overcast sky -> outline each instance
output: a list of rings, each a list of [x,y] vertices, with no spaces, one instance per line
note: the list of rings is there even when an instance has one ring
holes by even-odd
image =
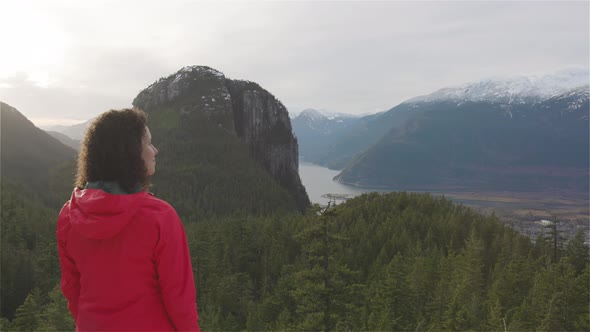
[[[260,2],[204,2],[165,0],[155,1],[46,1],[0,0],[0,100],[14,106],[37,125],[71,124],[85,120],[109,109],[128,107],[139,92],[160,77],[169,75],[186,65],[207,65],[224,73],[228,78],[255,81],[280,99],[291,112],[298,112],[305,108],[357,114],[384,111],[412,97],[429,93],[446,86],[460,84],[491,76],[540,75],[572,67],[589,69],[589,2],[494,2]]]

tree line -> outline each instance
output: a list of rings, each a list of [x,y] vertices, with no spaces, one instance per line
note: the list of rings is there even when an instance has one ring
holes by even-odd
[[[442,197],[413,193],[400,192],[384,194],[366,194],[329,209],[313,206],[306,214],[282,213],[255,215],[241,209],[229,215],[198,218],[182,215],[192,256],[201,326],[203,330],[335,330],[590,330],[589,309],[590,267],[582,230],[567,243],[556,240],[558,227],[548,228],[546,234],[534,241],[503,225],[495,215],[482,215]],[[47,330],[73,330],[74,326],[59,288],[59,266],[55,245],[55,221],[58,211],[46,207],[24,190],[2,181],[2,331]]]

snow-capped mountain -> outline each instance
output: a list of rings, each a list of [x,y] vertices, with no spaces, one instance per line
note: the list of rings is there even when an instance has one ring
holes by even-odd
[[[323,111],[319,111],[315,109],[309,108],[302,111],[299,115],[292,119],[292,123],[295,133],[300,132],[303,130],[309,130],[314,131],[320,134],[330,134],[334,132],[345,128],[361,117],[355,115],[339,113],[330,113]]]
[[[582,86],[570,90],[564,93],[552,96],[552,97],[546,100],[545,105],[541,108],[551,108],[553,103],[561,103],[565,105],[562,108],[566,111],[570,112],[578,110],[586,105],[586,108],[590,97],[590,89],[586,86]],[[586,118],[588,115],[586,113]]]
[[[302,111],[298,116],[291,120],[293,131],[298,139],[300,158],[305,161],[318,162],[313,156],[324,154],[325,148],[329,146],[343,134],[358,122],[360,118],[348,115],[338,116],[334,113],[328,114],[322,114],[319,110],[309,108]]]
[[[318,112],[330,120],[333,120],[337,118],[359,118],[363,116],[361,115],[353,114],[336,112],[332,112],[324,110],[318,110]],[[365,114],[368,115],[370,114]]]
[[[523,191],[566,190],[588,193],[588,186],[590,95],[587,72],[571,70],[541,77],[522,77],[500,80],[487,80],[439,90],[429,95],[415,98],[396,106],[379,118],[380,123],[390,122],[390,129],[378,142],[367,148],[348,164],[337,178],[340,182],[370,187],[381,186],[409,190],[481,190]]]
[[[313,163],[335,169],[342,169],[352,158],[357,153],[377,141],[380,137],[389,127],[379,126],[380,122],[376,120],[382,113],[360,116],[338,113],[330,113],[313,109],[306,109],[291,121],[293,130],[298,139],[300,160]]]
[[[303,113],[307,111],[313,111],[318,113],[322,115],[330,120],[332,120],[336,118],[358,118],[371,114],[353,114],[336,112],[328,111],[324,109],[307,108],[301,111],[288,110],[290,119],[294,119]]]
[[[329,120],[326,116],[322,115],[319,111],[309,108],[304,110],[298,115],[296,119],[298,118],[302,120],[309,128],[314,129],[317,127],[325,125]]]
[[[468,83],[456,86],[443,88],[428,95],[415,97],[403,103],[414,104],[424,102],[437,102],[441,101],[462,102],[480,102],[484,101],[508,104],[517,104],[532,103],[544,101],[556,96],[564,94],[574,90],[588,90],[590,77],[588,69],[567,69],[555,73],[542,76],[519,76],[508,78],[490,78],[475,82]]]

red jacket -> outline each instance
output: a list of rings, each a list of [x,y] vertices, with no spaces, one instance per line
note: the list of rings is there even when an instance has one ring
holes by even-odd
[[[152,330],[163,331],[170,330],[199,331],[195,287],[189,251],[183,226],[174,209],[167,203],[146,192],[127,195],[113,195],[98,189],[87,189],[81,190],[76,188],[60,212],[57,229],[58,249],[62,272],[61,287],[75,321],[77,330]]]

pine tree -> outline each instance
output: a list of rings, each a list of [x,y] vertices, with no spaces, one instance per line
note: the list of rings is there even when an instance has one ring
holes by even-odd
[[[383,278],[374,288],[374,293],[371,302],[371,307],[372,311],[369,322],[369,329],[374,330],[387,330],[392,331],[413,330],[415,318],[413,296],[408,277],[408,262],[399,252],[387,266],[383,274]]]
[[[575,303],[572,304],[573,315],[572,320],[573,329],[580,331],[590,331],[590,306],[588,302],[590,298],[590,265],[587,264],[586,267],[582,273],[576,277],[574,288],[574,294],[577,295]]]
[[[577,275],[583,272],[588,264],[590,256],[589,253],[589,248],[585,244],[585,233],[583,229],[580,229],[570,241],[568,242],[566,251],[567,255],[569,261],[573,266]]]
[[[67,301],[63,295],[59,286],[57,284],[49,294],[49,302],[45,307],[41,315],[42,321],[40,325],[40,329],[46,331],[71,331],[75,330],[75,324],[73,318],[70,313],[67,306]]]
[[[361,323],[351,318],[355,315],[359,316],[363,301],[363,287],[357,282],[358,272],[350,270],[347,266],[338,263],[335,258],[341,244],[345,239],[339,235],[336,227],[337,219],[336,209],[331,209],[330,205],[322,210],[318,205],[308,214],[306,228],[296,236],[302,245],[302,250],[304,261],[304,268],[298,271],[295,276],[297,287],[294,292],[294,297],[297,302],[296,314],[300,322],[297,328],[305,330],[320,330],[329,331],[339,327],[348,327],[355,329]]]
[[[482,256],[483,252],[483,243],[476,233],[475,228],[472,228],[469,238],[466,241],[465,247],[458,259],[459,268],[455,277],[457,282],[451,302],[446,314],[446,324],[449,329],[457,330],[476,329],[481,329],[483,314],[483,302],[484,278],[482,269],[484,265]]]
[[[36,331],[40,327],[41,319],[40,313],[42,306],[41,300],[42,302],[41,295],[39,289],[33,289],[26,298],[24,303],[20,306],[17,309],[14,321],[13,320],[12,328],[19,331]]]
[[[487,320],[488,322],[488,328],[493,330],[500,329],[504,329],[504,324],[511,325],[513,316],[520,307],[527,295],[527,291],[531,288],[534,275],[533,269],[530,263],[526,262],[524,257],[516,257],[508,262],[506,266],[496,265],[493,275],[493,282],[487,293],[489,307]]]
[[[544,239],[549,245],[551,249],[552,256],[552,262],[556,263],[560,260],[564,239],[560,231],[561,220],[558,219],[557,216],[553,216],[551,220],[545,227],[545,232]]]
[[[1,317],[0,320],[0,331],[10,331],[14,330],[11,323],[7,318]]]

